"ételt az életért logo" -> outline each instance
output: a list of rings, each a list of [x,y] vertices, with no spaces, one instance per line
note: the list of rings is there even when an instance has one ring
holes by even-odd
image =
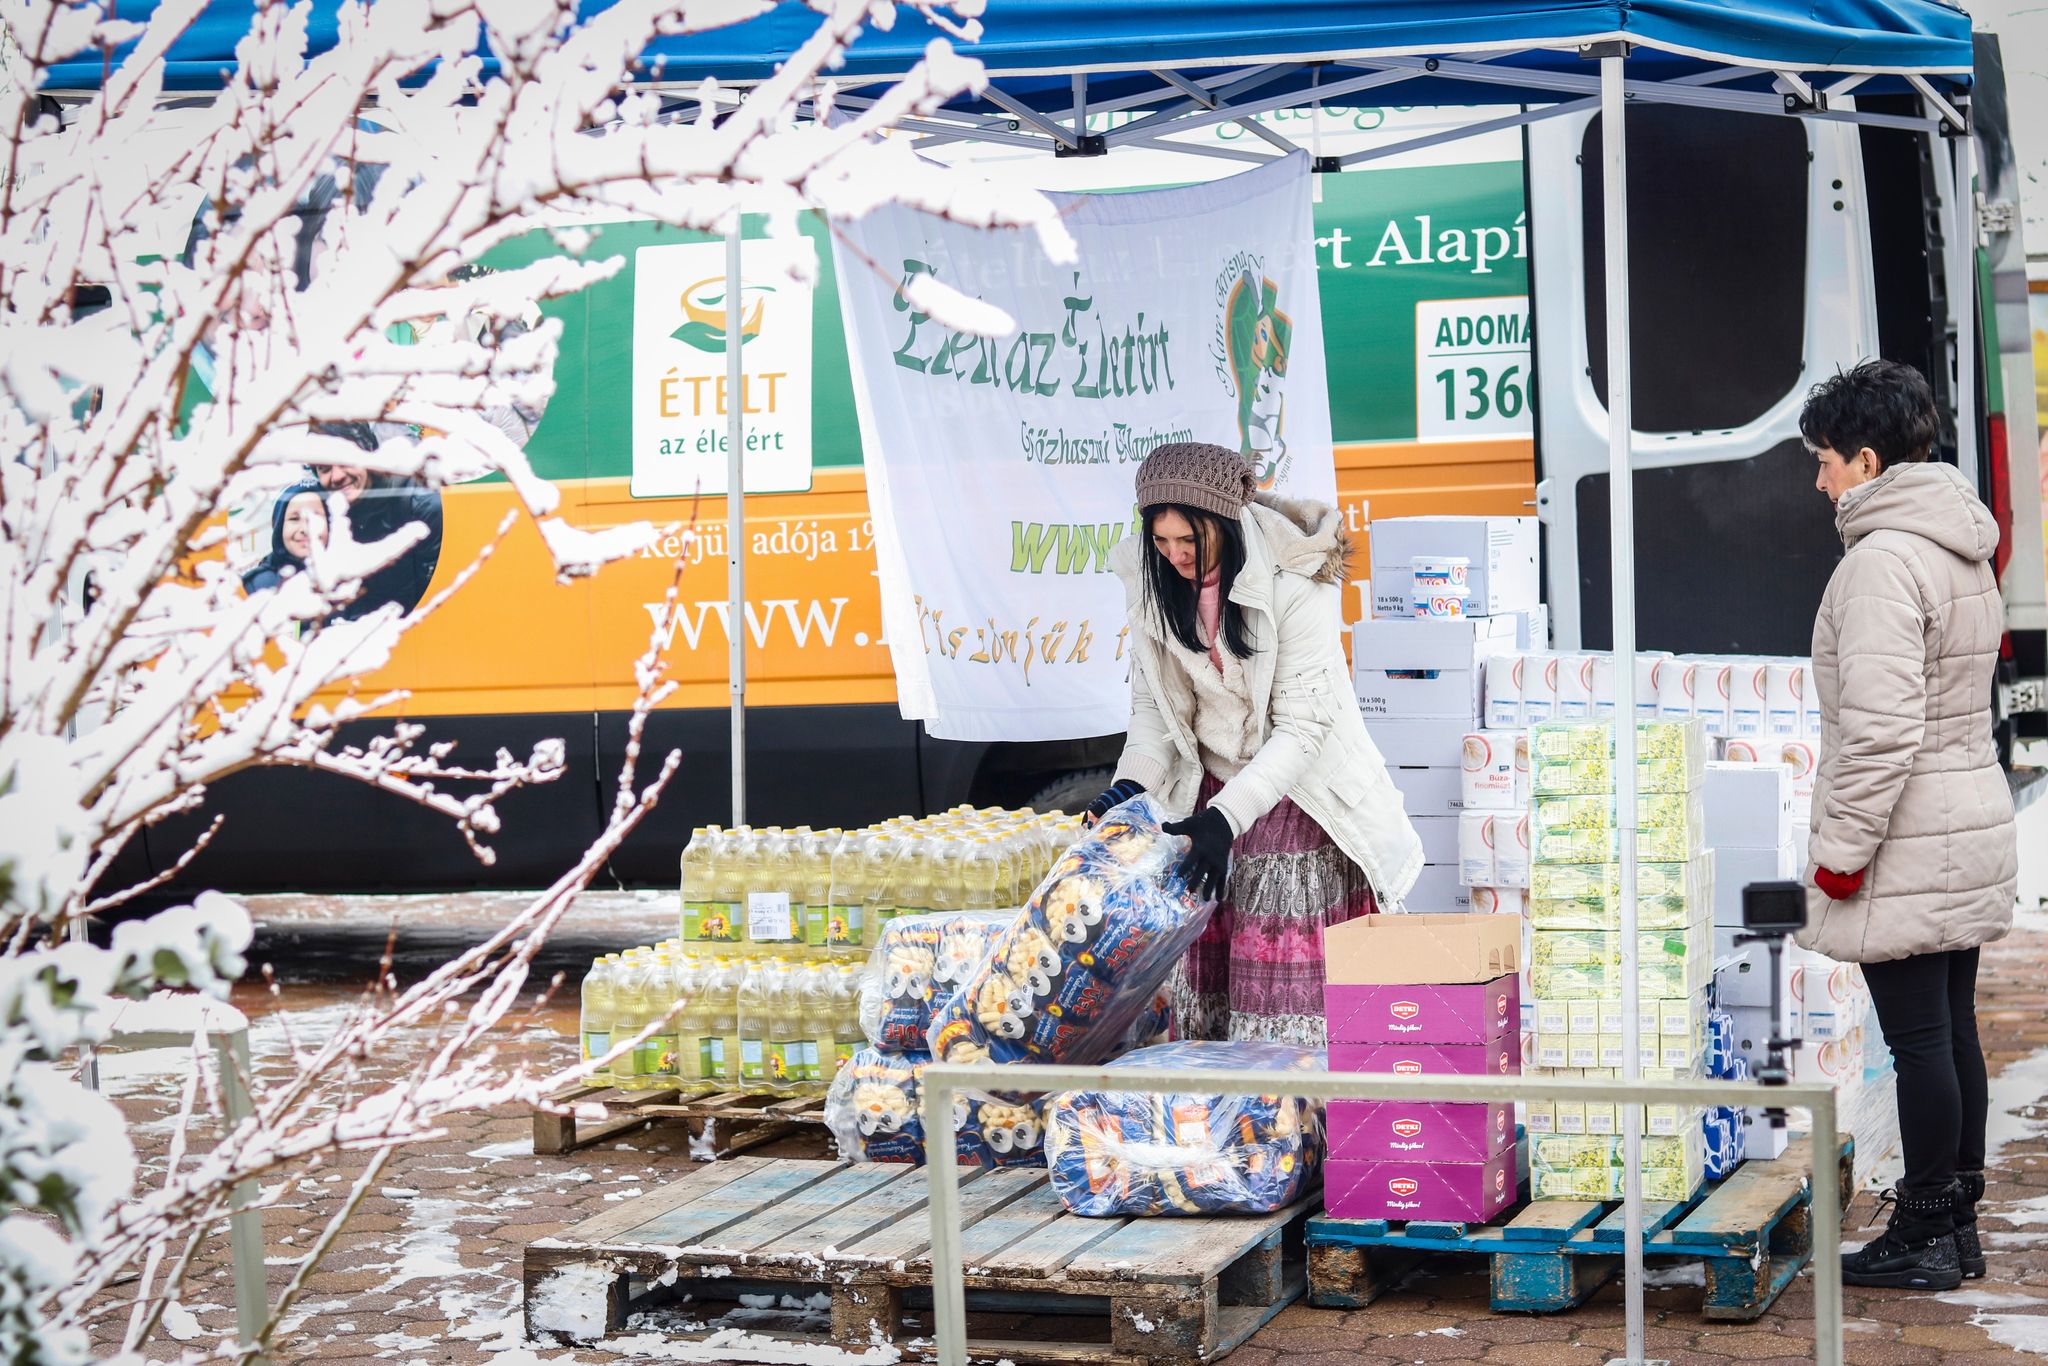
[[[726,279],[722,274],[697,281],[685,288],[677,301],[686,320],[670,336],[698,350],[717,354],[726,351]],[[771,285],[742,285],[741,346],[761,335],[765,301],[761,296],[774,291]]]

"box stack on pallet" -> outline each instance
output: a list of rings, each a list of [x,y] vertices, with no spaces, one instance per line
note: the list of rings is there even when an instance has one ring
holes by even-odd
[[[1520,1071],[1518,970],[1522,928],[1515,921],[1493,916],[1417,914],[1358,918],[1325,931],[1325,1005],[1331,1070],[1400,1075],[1515,1075]],[[1326,1110],[1325,1207],[1332,1216],[1407,1221],[1483,1222],[1515,1202],[1520,1185],[1515,1106],[1510,1102],[1430,1103],[1406,1101],[1333,1100]]]
[[[1613,721],[1558,722],[1531,727],[1533,866],[1529,904],[1533,1064],[1566,1075],[1618,1078],[1625,1068],[1622,991],[1621,888]],[[1637,723],[1637,951],[1639,1056],[1644,1079],[1689,1079],[1707,1076],[1707,988],[1712,969],[1712,857],[1706,852],[1699,785],[1704,768],[1705,738],[1697,721]],[[1557,1102],[1530,1106],[1532,1196],[1537,1199],[1619,1199],[1623,1169],[1619,1117],[1614,1106]],[[1704,1116],[1690,1107],[1652,1106],[1646,1108],[1642,1183],[1647,1199],[1681,1201],[1692,1197],[1705,1177]]]
[[[1466,810],[1512,808],[1513,735],[1500,737],[1500,764],[1473,759],[1466,739],[1481,730],[1485,679],[1491,666],[1547,641],[1548,623],[1539,599],[1536,524],[1531,518],[1426,517],[1379,520],[1372,524],[1372,615],[1353,630],[1354,683],[1363,716],[1425,848],[1425,870],[1407,899],[1410,909],[1437,913],[1520,908],[1519,893],[1473,895],[1460,877],[1460,822]],[[1417,573],[1449,563],[1465,574],[1464,593],[1447,598],[1460,616],[1416,615]],[[1505,792],[1474,783],[1481,772],[1497,772],[1509,785]],[[1512,820],[1498,823],[1496,838],[1512,837]]]

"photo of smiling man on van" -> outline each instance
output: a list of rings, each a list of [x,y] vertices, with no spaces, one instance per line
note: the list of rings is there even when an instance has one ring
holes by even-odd
[[[337,620],[356,620],[395,602],[408,613],[422,600],[437,565],[442,542],[443,518],[441,491],[416,478],[381,473],[364,466],[338,463],[309,466],[314,477],[328,495],[340,495],[352,538],[361,543],[382,540],[413,521],[426,525],[427,535],[392,562],[367,577],[360,595],[336,614]],[[366,453],[375,453],[386,437],[370,424],[359,422],[314,424],[316,433],[353,442]]]

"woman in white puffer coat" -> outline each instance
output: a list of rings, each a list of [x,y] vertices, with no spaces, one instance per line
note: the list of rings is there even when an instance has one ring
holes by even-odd
[[[1126,586],[1133,709],[1115,784],[1088,808],[1091,820],[1140,791],[1150,791],[1175,815],[1194,814],[1165,828],[1191,838],[1190,881],[1216,892],[1221,904],[1173,980],[1177,1034],[1191,1039],[1265,1039],[1319,1046],[1324,1042],[1322,929],[1361,914],[1398,907],[1421,871],[1422,847],[1358,711],[1342,647],[1341,596],[1350,544],[1334,508],[1258,493],[1249,465],[1234,449],[1205,443],[1174,443],[1157,448],[1139,468],[1135,489],[1147,534],[1119,542],[1110,565]]]
[[[1992,564],[2000,536],[1995,520],[1958,470],[1929,458],[1937,429],[1933,396],[1923,376],[1904,364],[1870,360],[1815,387],[1800,421],[1847,550],[1824,594],[1813,638],[1813,677],[1823,718],[1811,820],[1809,918],[1800,942],[1835,959],[1860,963],[1897,1068],[1904,1171],[1887,1233],[1844,1259],[1845,1283],[1948,1290],[1985,1269],[1975,1229],[1975,1204],[1982,1194],[1989,1092],[1973,1007],[1980,946],[2007,933],[2015,905],[2017,854],[2011,789],[1996,756],[1990,705],[2004,613]]]

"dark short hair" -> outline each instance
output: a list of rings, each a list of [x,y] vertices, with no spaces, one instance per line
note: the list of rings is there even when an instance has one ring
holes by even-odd
[[[1829,447],[1846,459],[1867,447],[1877,455],[1881,469],[1896,464],[1928,461],[1938,433],[1938,418],[1931,388],[1919,370],[1904,363],[1873,358],[1814,385],[1798,420],[1803,437],[1815,448]]]

